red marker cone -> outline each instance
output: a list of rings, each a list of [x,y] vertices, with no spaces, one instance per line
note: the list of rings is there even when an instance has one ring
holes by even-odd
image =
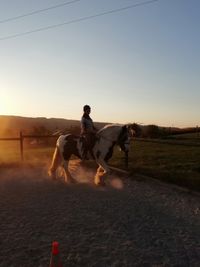
[[[60,259],[59,250],[59,243],[56,241],[55,240],[52,244],[52,250],[50,262],[50,266],[48,267],[63,267],[63,266]]]

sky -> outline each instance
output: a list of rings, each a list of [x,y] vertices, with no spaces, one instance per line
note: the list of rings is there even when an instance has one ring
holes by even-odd
[[[0,6],[0,115],[11,115],[33,117],[61,118],[81,120],[83,105],[88,104],[92,107],[91,115],[92,119],[99,122],[155,124],[160,126],[191,127],[200,125],[200,15],[200,0],[160,0],[154,1],[138,0],[13,0],[1,0]],[[107,12],[121,9],[121,11],[100,15]],[[41,12],[36,11],[48,8],[48,10]],[[33,15],[23,16],[34,11]],[[57,27],[51,27],[59,24],[64,24]],[[12,18],[22,16],[16,20]],[[63,5],[56,8],[51,8],[59,5]],[[37,28],[42,30],[34,32]]]

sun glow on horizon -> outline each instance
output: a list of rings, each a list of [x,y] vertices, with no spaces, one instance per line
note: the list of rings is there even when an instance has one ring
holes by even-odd
[[[14,99],[10,97],[9,96],[6,92],[0,92],[0,115],[11,115],[15,113],[16,112],[15,107]]]
[[[8,107],[8,106],[4,100],[3,101],[1,97],[0,104],[0,115],[7,115],[11,112],[10,111]]]

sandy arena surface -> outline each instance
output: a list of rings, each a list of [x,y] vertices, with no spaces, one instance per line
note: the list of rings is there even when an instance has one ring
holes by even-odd
[[[107,267],[130,267],[134,266],[149,267],[200,267],[200,197],[165,186],[143,180],[133,176],[131,179],[113,174],[107,182],[107,187],[95,187],[92,182],[94,171],[88,171],[82,166],[72,166],[73,175],[78,180],[77,184],[66,185],[61,182],[53,182],[46,176],[46,169],[25,167],[21,169],[0,169],[0,267],[48,267],[51,254],[51,242],[57,240],[60,245],[60,256],[64,267],[70,266]]]

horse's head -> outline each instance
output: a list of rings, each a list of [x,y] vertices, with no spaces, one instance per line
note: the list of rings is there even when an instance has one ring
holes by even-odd
[[[119,144],[120,149],[126,153],[129,151],[130,144],[131,138],[132,138],[134,134],[134,130],[133,130],[131,125],[125,125],[123,126],[122,126],[117,142],[118,146]]]
[[[139,124],[135,123],[131,124],[128,126],[132,129],[133,133],[134,136],[137,137],[141,136],[142,132],[142,127],[144,127]]]
[[[128,166],[128,157],[130,145],[131,138],[134,136],[135,132],[132,127],[131,125],[126,125],[122,126],[118,139],[117,143],[122,151],[125,153],[125,164],[127,168]]]

